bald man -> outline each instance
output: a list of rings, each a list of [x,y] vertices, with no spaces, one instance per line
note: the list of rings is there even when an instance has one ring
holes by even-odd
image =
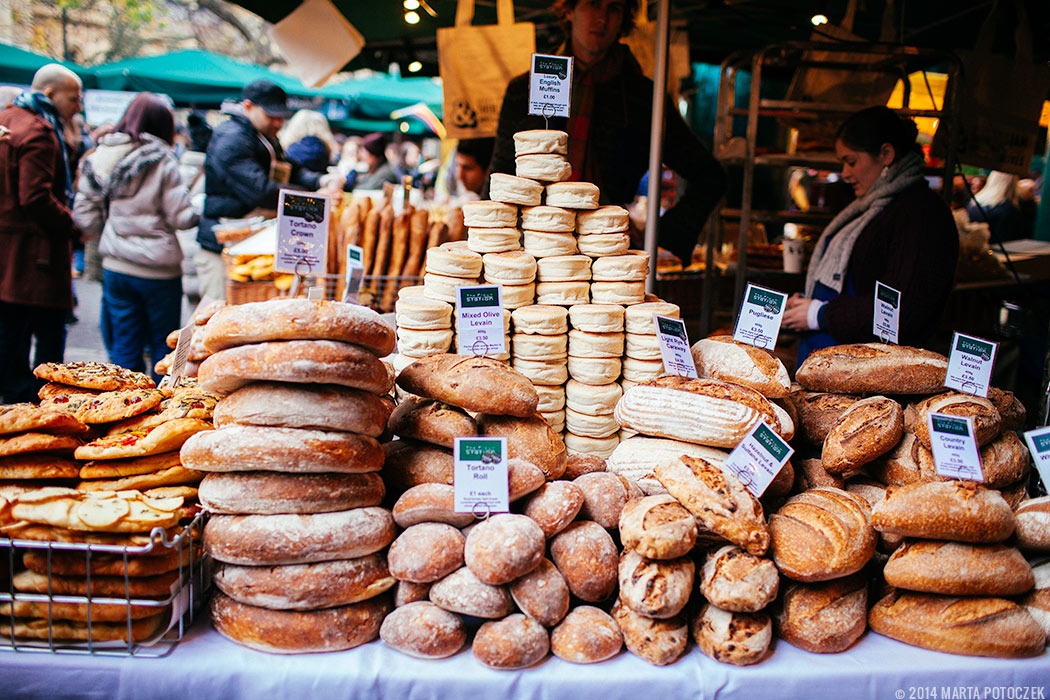
[[[39,383],[32,374],[32,366],[49,361],[62,362],[65,348],[65,317],[73,305],[71,274],[71,245],[76,233],[69,208],[73,179],[63,134],[64,124],[82,109],[82,84],[74,73],[60,64],[49,64],[36,71],[31,87],[0,113],[0,293],[0,404],[35,400]],[[36,337],[36,354],[30,366],[30,343]]]

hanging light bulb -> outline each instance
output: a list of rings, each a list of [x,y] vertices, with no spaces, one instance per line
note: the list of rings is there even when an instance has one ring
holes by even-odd
[[[418,24],[420,20],[420,17],[418,13],[414,11],[407,11],[404,16],[406,23],[413,25]]]
[[[826,15],[822,13],[817,13],[812,16],[810,20],[813,26],[820,26],[828,23],[828,19]]]
[[[422,64],[419,60],[414,60],[409,63],[407,69],[411,73],[419,72],[422,68]]]
[[[404,0],[403,4],[404,10],[411,11],[419,9],[420,5],[419,0]]]

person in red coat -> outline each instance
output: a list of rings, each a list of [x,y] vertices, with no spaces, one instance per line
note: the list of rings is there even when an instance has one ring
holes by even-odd
[[[82,110],[82,84],[73,72],[58,64],[49,64],[36,71],[31,87],[0,113],[0,404],[36,400],[37,383],[30,364],[31,339],[36,338],[35,364],[64,361],[66,315],[73,307],[71,271],[72,243],[76,233],[70,210],[74,174],[70,169],[67,148],[62,137],[63,123]]]

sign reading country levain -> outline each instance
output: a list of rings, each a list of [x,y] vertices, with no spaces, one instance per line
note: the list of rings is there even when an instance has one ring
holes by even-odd
[[[573,61],[571,57],[537,54],[533,54],[530,76],[529,114],[550,117],[569,117],[569,111]]]
[[[504,317],[502,304],[501,287],[497,285],[476,285],[459,287],[457,293],[456,321],[459,353],[479,356],[496,355],[506,352]]]
[[[482,517],[490,513],[503,513],[509,510],[507,451],[507,438],[454,437],[454,508],[456,512],[470,512]]]
[[[987,396],[998,343],[959,333],[954,333],[945,383],[945,387],[958,389],[963,392],[984,397]]]
[[[984,481],[978,449],[974,435],[972,418],[935,413],[929,413],[927,420],[935,467],[938,474],[953,479],[976,481]]]
[[[654,320],[664,368],[667,373],[690,378],[697,378],[697,371],[691,353],[684,321],[677,319],[654,314]]]
[[[737,319],[733,336],[734,340],[762,348],[772,350],[776,344],[786,304],[787,294],[752,284],[748,284]]]
[[[1043,427],[1024,433],[1025,439],[1045,488],[1050,486],[1050,427]]]
[[[279,192],[278,209],[278,235],[275,271],[300,275],[323,274],[327,253],[330,210],[330,202],[326,196],[294,192],[283,189]]]
[[[899,320],[901,293],[895,289],[877,281],[874,301],[873,332],[876,337],[884,342],[895,344],[899,344]]]
[[[760,497],[793,453],[793,449],[775,432],[765,423],[759,422],[730,454],[721,468],[735,475],[755,497]]]

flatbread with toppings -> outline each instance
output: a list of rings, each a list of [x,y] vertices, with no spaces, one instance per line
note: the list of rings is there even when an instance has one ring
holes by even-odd
[[[92,461],[80,466],[80,479],[110,479],[127,477],[158,472],[181,464],[179,452],[173,451],[144,457],[125,459]]]
[[[145,548],[151,546],[151,536],[147,533],[120,533],[80,531],[26,522],[19,522],[10,526],[0,527],[0,534],[14,539],[89,544],[98,544],[127,547]],[[131,552],[137,556],[165,556],[170,550],[158,545],[144,551]],[[167,528],[165,531],[169,541],[178,535],[178,528]]]
[[[105,392],[95,396],[79,395],[58,397],[42,402],[42,406],[53,409],[66,411],[84,423],[90,424],[107,423],[125,419],[145,413],[158,406],[164,398],[162,391],[155,389],[131,389]]]
[[[34,431],[45,431],[55,434],[73,434],[88,431],[88,426],[73,416],[64,411],[45,408],[29,403],[20,403],[0,406],[0,435],[8,435]]]
[[[59,397],[82,395],[94,396],[104,392],[97,390],[81,388],[55,382],[50,382],[42,386],[38,391],[38,398],[42,401],[47,401]]]
[[[183,485],[177,485],[173,486],[164,486],[146,489],[141,493],[150,498],[166,498],[181,497],[187,501],[198,499],[198,490],[197,486]]]
[[[159,406],[160,412],[144,414],[127,419],[115,425],[106,434],[114,435],[137,430],[144,430],[168,421],[181,418],[193,418],[210,421],[221,396],[214,393],[205,391],[195,386],[181,387],[175,391],[173,396],[162,401]]]
[[[212,424],[204,420],[186,418],[172,420],[158,426],[145,430],[103,437],[77,448],[74,456],[78,459],[98,459],[102,460],[149,456],[179,449],[190,436],[199,432],[213,429]]]
[[[45,454],[26,454],[6,457],[0,457],[0,479],[36,479],[75,478],[79,477],[79,468],[73,460],[61,456]]]
[[[83,531],[124,532],[147,532],[154,527],[172,527],[178,523],[177,511],[183,504],[183,498],[151,499],[134,490],[116,492],[108,490],[90,493],[59,487],[45,487],[16,497],[9,508],[13,519],[34,523]]]
[[[132,371],[115,364],[88,361],[86,362],[58,363],[45,363],[37,367],[34,371],[35,376],[52,382],[56,382],[78,387],[108,391],[139,388],[155,388],[153,379],[142,373]]]
[[[5,457],[13,455],[42,452],[71,454],[82,443],[78,438],[68,435],[53,435],[48,433],[34,432],[28,432],[10,437],[0,438],[0,457]]]
[[[96,480],[82,481],[76,485],[76,489],[85,492],[135,490],[144,491],[150,489],[167,486],[197,484],[203,479],[204,473],[178,465],[157,472],[131,476],[114,480]]]

